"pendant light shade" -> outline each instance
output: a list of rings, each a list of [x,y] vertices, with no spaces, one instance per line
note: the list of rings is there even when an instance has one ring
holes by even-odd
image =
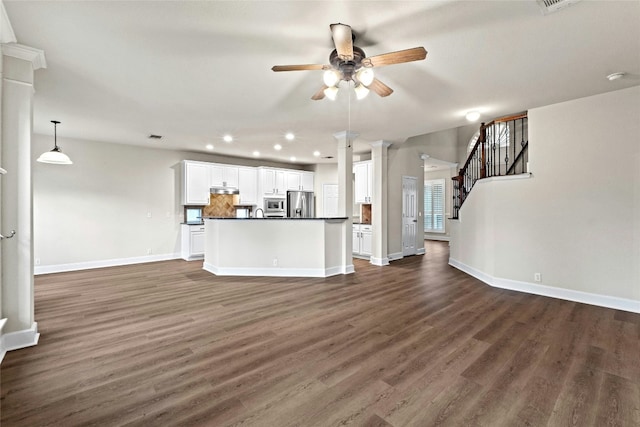
[[[358,100],[364,99],[368,94],[370,89],[366,88],[363,84],[358,84],[354,89],[356,96]]]
[[[54,124],[54,148],[50,151],[43,153],[36,161],[43,163],[68,165],[73,163],[67,155],[65,155],[57,145],[57,125],[61,122],[53,120],[54,121],[50,121]]]

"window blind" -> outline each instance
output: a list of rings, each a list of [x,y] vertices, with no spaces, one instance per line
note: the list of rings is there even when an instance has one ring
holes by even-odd
[[[439,179],[437,180],[433,180],[425,181],[424,188],[424,232],[444,232],[444,221],[445,199],[445,179]]]

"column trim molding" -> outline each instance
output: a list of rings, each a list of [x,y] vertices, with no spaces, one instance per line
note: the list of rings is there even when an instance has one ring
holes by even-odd
[[[2,44],[2,54],[11,57],[30,62],[34,71],[43,68],[47,68],[46,59],[43,50],[34,48],[16,43]]]
[[[0,0],[0,43],[13,43],[17,42],[15,34],[3,3]]]

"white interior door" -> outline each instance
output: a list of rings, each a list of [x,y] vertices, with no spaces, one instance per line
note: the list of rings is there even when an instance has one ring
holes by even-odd
[[[403,256],[414,255],[416,254],[416,236],[418,211],[417,206],[417,177],[402,176],[402,181],[402,238],[403,246],[402,250]]]
[[[323,184],[323,217],[338,217],[338,199],[339,195],[338,184]]]

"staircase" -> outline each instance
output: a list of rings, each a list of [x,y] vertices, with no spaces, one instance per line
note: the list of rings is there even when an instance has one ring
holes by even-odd
[[[453,183],[453,219],[457,219],[461,207],[477,180],[492,177],[527,173],[528,151],[528,127],[527,112],[497,119],[487,124],[481,124],[477,140],[458,176],[452,177]]]

